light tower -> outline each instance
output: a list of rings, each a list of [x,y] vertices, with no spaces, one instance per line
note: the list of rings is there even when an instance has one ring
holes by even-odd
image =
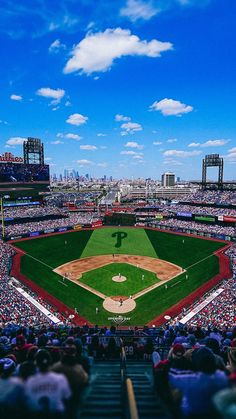
[[[44,165],[44,148],[43,144],[40,139],[36,138],[28,137],[27,141],[23,143],[24,163],[25,164],[35,164]]]
[[[208,183],[206,179],[207,177],[207,168],[210,167],[217,167],[219,168],[218,175],[218,180],[217,185],[220,190],[223,186],[223,166],[224,166],[223,162],[223,158],[219,157],[219,154],[209,154],[211,155],[206,155],[202,162],[202,189],[206,189]]]

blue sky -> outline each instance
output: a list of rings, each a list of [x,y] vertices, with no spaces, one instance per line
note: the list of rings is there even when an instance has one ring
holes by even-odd
[[[205,154],[218,153],[225,158],[225,179],[236,179],[236,133],[235,129],[236,109],[236,62],[235,49],[236,45],[235,24],[236,2],[232,0],[42,0],[0,0],[0,46],[1,54],[0,77],[0,130],[1,152],[10,151],[16,155],[22,155],[22,143],[27,136],[40,137],[45,144],[45,155],[53,173],[60,173],[66,168],[75,168],[80,174],[89,173],[94,176],[111,175],[116,178],[128,177],[159,178],[164,171],[171,170],[183,179],[199,179],[201,175],[201,161]],[[217,173],[209,170],[209,177],[213,178]]]

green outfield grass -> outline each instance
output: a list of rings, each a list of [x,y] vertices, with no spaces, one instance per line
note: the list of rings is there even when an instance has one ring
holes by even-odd
[[[62,277],[51,270],[56,267],[72,260],[87,256],[114,253],[135,254],[156,257],[166,260],[188,269],[188,281],[183,273],[168,283],[168,291],[163,285],[138,298],[136,309],[127,315],[131,317],[130,324],[144,324],[170,307],[195,290],[217,274],[219,269],[217,257],[211,256],[213,252],[225,245],[224,243],[171,234],[150,230],[126,228],[106,228],[93,231],[82,231],[57,235],[14,243],[16,246],[24,250],[28,254],[22,257],[21,272],[48,292],[72,308],[77,308],[80,314],[90,321],[101,325],[108,324],[109,313],[102,308],[103,300],[95,295],[71,282],[66,280],[67,287],[60,283]],[[121,283],[106,280],[115,273],[121,273],[113,263],[103,268],[85,273],[82,280],[107,295],[129,295],[138,292],[131,283],[136,285],[135,281]],[[144,284],[145,288],[157,281],[155,275],[149,272],[143,274],[148,276],[149,284]],[[126,272],[138,269],[130,265],[126,264]],[[119,233],[126,233],[127,235],[119,240]],[[97,306],[99,310],[99,315],[95,311]],[[137,274],[133,271],[134,279]]]
[[[86,230],[82,231],[55,235],[29,240],[19,242],[14,245],[23,250],[33,257],[47,264],[53,268],[55,268],[63,264],[72,260],[79,259],[83,251],[93,232],[92,230]]]
[[[136,301],[136,308],[131,312],[126,315],[131,318],[127,325],[143,325],[175,304],[195,290],[217,274],[219,269],[217,256],[212,256],[208,259],[201,262],[195,267],[188,269],[188,279],[187,281],[184,273],[168,282],[168,289],[166,290],[164,285],[159,287],[140,297]],[[66,286],[61,283],[61,276],[51,271],[45,266],[26,255],[22,257],[21,272],[41,287],[73,309],[77,308],[80,315],[86,317],[90,322],[101,325],[105,325],[109,324],[108,319],[112,314],[103,309],[103,300],[99,297],[82,288],[68,280],[65,280]],[[96,315],[95,307],[99,307],[99,314]]]
[[[159,231],[151,230],[146,229],[146,233],[152,245],[161,260],[162,259],[171,262],[180,266],[184,268],[188,267],[197,262],[203,259],[214,252],[225,246],[225,243],[214,241],[195,238],[196,237],[177,235],[179,234],[172,234]]]
[[[81,257],[85,257],[93,255],[113,254],[127,254],[157,257],[157,253],[153,247],[144,229],[138,229],[121,227],[119,228],[107,228],[94,230],[94,231],[91,237],[83,251]]]
[[[160,281],[159,280],[154,273],[137,267],[135,266],[123,263],[113,263],[103,267],[84,273],[80,281],[103,293],[107,296],[129,296],[134,294]],[[120,283],[112,281],[112,277],[120,273],[128,279]],[[142,281],[142,275],[144,275],[144,279]]]

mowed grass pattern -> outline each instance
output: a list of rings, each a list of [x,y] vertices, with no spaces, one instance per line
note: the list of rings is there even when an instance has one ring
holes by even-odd
[[[80,258],[83,251],[93,232],[92,230],[86,230],[82,231],[55,235],[29,240],[19,242],[14,245],[23,250],[31,256],[38,260],[43,262],[53,268],[55,268],[63,264]]]
[[[103,293],[107,296],[126,296],[128,297],[160,281],[159,280],[154,273],[137,267],[135,266],[123,263],[113,263],[97,269],[84,273],[80,281]],[[119,273],[127,278],[127,280],[123,282],[116,282],[112,280],[113,276],[119,275]],[[141,279],[143,275],[144,279]]]
[[[117,254],[122,254],[141,255],[146,256],[157,257],[157,253],[154,249],[144,229],[126,228],[121,227],[119,228],[106,228],[94,230],[92,235],[85,248],[81,256],[82,257],[86,257],[94,255]]]
[[[129,320],[126,325],[143,325],[172,306],[195,290],[218,273],[219,266],[217,256],[211,256],[210,258],[200,263],[195,267],[188,269],[188,281],[184,273],[168,282],[168,290],[163,285],[136,299],[136,307],[132,312],[128,313]],[[80,287],[74,283],[65,279],[66,287],[60,282],[62,277],[50,270],[44,265],[26,256],[22,256],[21,272],[41,287],[73,309],[76,307],[79,313],[93,323],[103,326],[109,324],[108,318],[110,315],[103,307],[103,300],[96,295]],[[96,314],[96,306],[99,310],[99,314]]]
[[[146,229],[146,233],[160,259],[168,261],[178,265],[184,268],[186,268],[199,261],[202,260],[226,245],[225,243],[188,236],[184,236],[177,234],[171,234],[159,231]]]
[[[106,228],[93,231],[83,231],[52,236],[21,242],[14,244],[33,257],[26,256],[22,257],[21,272],[51,294],[72,308],[78,308],[78,312],[92,322],[101,325],[108,324],[109,313],[102,308],[103,300],[97,296],[67,280],[67,288],[60,283],[61,277],[52,271],[52,269],[40,262],[45,263],[54,268],[62,264],[81,257],[102,254],[123,253],[158,257],[184,267],[196,264],[188,270],[188,280],[186,280],[185,273],[175,278],[168,283],[168,291],[163,285],[136,299],[137,307],[128,315],[131,319],[129,324],[144,324],[176,303],[217,274],[219,270],[218,258],[211,253],[226,245],[224,243],[171,234],[150,230],[126,228]],[[121,239],[120,247],[115,247],[117,240],[117,235],[111,236],[118,231],[127,233],[126,237]],[[117,295],[123,294],[129,296],[133,292],[126,292],[119,287],[123,283],[119,283],[117,290]],[[96,288],[102,291],[97,280]],[[99,315],[95,311],[97,306],[99,310]],[[88,280],[90,280],[88,272]]]

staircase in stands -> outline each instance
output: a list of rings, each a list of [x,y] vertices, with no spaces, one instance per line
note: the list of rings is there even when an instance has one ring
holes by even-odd
[[[96,361],[92,368],[91,382],[82,405],[79,417],[81,419],[126,419],[130,417],[126,405],[125,395],[122,390],[122,385],[120,371],[120,361]],[[169,419],[170,416],[159,400],[153,389],[152,376],[152,368],[151,363],[140,361],[126,361],[126,376],[132,380],[137,406],[139,419]]]

